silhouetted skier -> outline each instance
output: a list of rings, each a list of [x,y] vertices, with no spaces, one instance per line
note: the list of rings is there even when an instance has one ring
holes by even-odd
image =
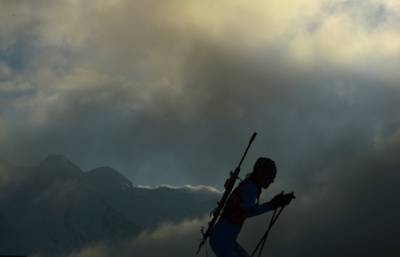
[[[213,229],[210,235],[209,242],[212,249],[217,257],[248,257],[249,255],[236,241],[242,226],[246,218],[256,216],[286,205],[294,198],[293,194],[277,194],[271,201],[260,204],[258,203],[262,188],[266,189],[274,181],[277,171],[276,166],[274,161],[268,158],[260,157],[254,165],[253,170],[235,189],[230,196],[218,222]]]

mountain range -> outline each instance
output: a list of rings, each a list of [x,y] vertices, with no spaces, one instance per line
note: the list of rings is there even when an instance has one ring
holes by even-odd
[[[99,242],[107,242],[135,236],[145,229],[150,229],[167,222],[178,222],[184,219],[198,217],[207,213],[214,207],[219,197],[219,193],[207,187],[185,187],[177,188],[165,186],[153,187],[134,186],[131,181],[117,171],[110,167],[101,167],[88,171],[82,171],[79,167],[63,155],[50,154],[36,166],[25,167],[12,164],[7,161],[0,161],[0,254],[14,254],[18,255],[39,253],[46,256],[63,256],[71,252],[76,251],[89,244]]]

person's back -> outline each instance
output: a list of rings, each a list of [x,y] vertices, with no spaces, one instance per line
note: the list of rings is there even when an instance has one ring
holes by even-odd
[[[287,195],[280,194],[274,197],[271,201],[261,204],[258,201],[262,188],[266,189],[273,182],[276,175],[276,167],[274,161],[268,158],[262,157],[255,162],[252,173],[236,187],[230,196],[225,206],[218,222],[215,226],[210,236],[210,245],[217,257],[228,257],[232,256],[245,257],[250,255],[236,242],[237,238],[246,219],[246,218],[256,216],[267,212],[289,203],[292,198]]]

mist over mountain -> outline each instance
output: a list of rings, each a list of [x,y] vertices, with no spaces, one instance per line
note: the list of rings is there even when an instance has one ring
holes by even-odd
[[[198,217],[209,211],[215,204],[218,197],[218,193],[205,187],[195,190],[188,187],[178,188],[163,186],[154,188],[140,187],[133,186],[132,182],[110,167],[101,167],[85,172],[64,156],[51,154],[36,166],[30,167],[24,167],[12,164],[0,159],[0,254],[28,254],[39,253],[50,256],[67,254],[97,242],[112,242],[137,235],[142,231],[167,222],[178,222],[186,218]]]

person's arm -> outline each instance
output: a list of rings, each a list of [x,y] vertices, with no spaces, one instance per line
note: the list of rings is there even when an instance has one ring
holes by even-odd
[[[257,187],[253,184],[249,184],[241,188],[241,206],[244,210],[246,215],[246,217],[251,217],[259,215],[267,212],[272,210],[272,209],[267,202],[262,204],[258,204],[256,203],[257,195]]]

